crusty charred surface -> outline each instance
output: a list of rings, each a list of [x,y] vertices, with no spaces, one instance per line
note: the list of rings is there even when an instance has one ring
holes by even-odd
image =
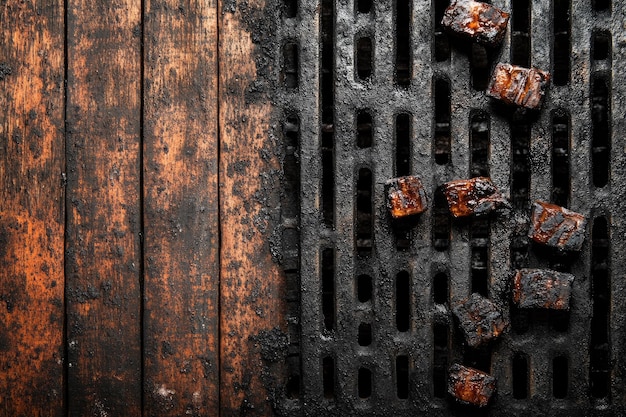
[[[491,397],[496,392],[496,378],[479,370],[458,364],[454,364],[449,368],[448,385],[448,392],[458,401],[464,404],[471,404],[479,407],[483,407],[487,405]]]
[[[520,106],[531,109],[540,109],[545,92],[550,80],[550,74],[536,68],[525,68],[503,63],[497,63],[486,92],[488,96],[498,99],[508,104]]]
[[[419,178],[415,176],[405,176],[386,181],[387,199],[387,205],[393,218],[397,219],[421,213],[427,209],[428,200],[422,184]]]
[[[495,304],[488,299],[483,297],[477,293],[473,293],[468,300],[453,309],[453,313],[457,318],[461,329],[464,335],[468,346],[473,347],[477,347],[497,338],[508,328],[508,323],[504,318],[501,312]]]
[[[568,310],[571,293],[571,288],[574,277],[573,275],[546,269],[523,269],[517,271],[514,277],[513,288],[513,302],[520,308],[541,308],[563,310]]]
[[[442,21],[442,25],[455,34],[467,37],[479,43],[489,46],[494,46],[500,43],[504,36],[509,18],[509,13],[503,11],[491,5],[473,0],[456,0],[446,10]]]
[[[490,179],[486,177],[477,177],[466,180],[457,180],[446,183],[443,187],[443,191],[446,197],[450,211],[454,217],[464,217],[472,215],[482,215],[487,214],[500,205],[507,205],[508,203]]]
[[[533,205],[531,220],[531,225],[528,236],[536,242],[567,251],[580,251],[585,237],[586,218],[583,215],[553,204],[537,201]]]

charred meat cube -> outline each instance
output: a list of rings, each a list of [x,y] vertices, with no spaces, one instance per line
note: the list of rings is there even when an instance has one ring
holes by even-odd
[[[419,178],[415,176],[405,176],[386,181],[387,205],[393,218],[397,219],[421,213],[427,209],[428,202],[424,188]]]
[[[441,23],[446,28],[453,33],[470,38],[481,44],[488,46],[495,46],[501,42],[505,34],[507,25],[509,18],[509,13],[503,11],[489,4],[484,3],[472,0],[456,0],[446,9]]]
[[[479,407],[483,407],[487,405],[491,397],[496,392],[496,378],[479,370],[458,364],[454,364],[449,368],[448,385],[448,393],[461,403],[474,405]]]
[[[507,104],[511,104],[524,107],[530,109],[540,109],[545,92],[550,80],[550,74],[536,68],[526,68],[498,62],[492,75],[486,94]]]
[[[581,214],[577,213],[556,205],[540,201],[536,201],[533,205],[531,219],[531,225],[528,236],[536,242],[567,251],[580,251],[585,237],[586,218]]]
[[[542,308],[562,310],[568,310],[572,283],[575,277],[571,274],[545,269],[522,269],[517,271],[514,277],[513,290],[513,302],[520,308]]]
[[[453,309],[453,313],[457,318],[461,329],[464,335],[468,346],[475,348],[497,338],[501,334],[508,328],[508,324],[505,320],[501,312],[495,304],[488,299],[483,297],[477,293],[473,293],[468,300]]]
[[[490,179],[486,177],[478,177],[467,180],[456,180],[443,184],[443,191],[446,197],[450,211],[454,217],[463,217],[473,215],[480,215],[487,214],[500,205],[508,205],[508,203]]]

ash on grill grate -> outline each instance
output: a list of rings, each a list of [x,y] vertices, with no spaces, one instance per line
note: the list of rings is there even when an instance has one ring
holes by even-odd
[[[287,415],[458,415],[466,411],[447,394],[450,364],[457,362],[498,377],[498,393],[481,412],[485,415],[624,415],[623,330],[619,329],[626,307],[615,301],[615,290],[624,291],[613,270],[626,269],[623,243],[609,237],[626,235],[624,157],[617,151],[625,125],[615,113],[626,95],[615,74],[622,74],[624,5],[610,0],[507,0],[488,2],[510,14],[509,30],[496,48],[460,40],[445,31],[442,22],[449,0],[369,0],[308,2],[285,0],[276,54],[282,88],[276,101],[284,107],[286,118],[298,115],[298,150],[284,161],[286,174],[299,168],[300,217],[284,238],[286,243],[299,239],[299,262],[292,261],[290,288],[300,285],[299,297],[289,293],[300,314],[300,328],[292,325],[290,333],[301,356],[292,360]],[[484,94],[496,62],[540,68],[554,76],[540,110],[506,106]],[[551,269],[576,276],[569,289],[570,311],[520,308],[513,303],[510,282],[515,269]],[[442,183],[481,176],[491,178],[512,207],[494,216],[452,221]],[[471,295],[502,306],[500,323],[509,323],[513,331],[498,335],[498,341],[474,348],[462,342],[466,336],[456,325],[452,310]],[[577,251],[569,252],[533,243],[528,234],[533,227],[532,202],[545,201],[584,215],[590,222],[573,239],[562,229],[560,243]],[[394,222],[388,212],[385,180],[408,176],[420,177],[429,208],[408,223]],[[542,98],[540,82],[530,103]],[[296,177],[285,176],[290,188],[296,187]]]

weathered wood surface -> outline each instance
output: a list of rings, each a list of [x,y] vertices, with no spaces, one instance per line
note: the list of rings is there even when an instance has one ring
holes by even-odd
[[[0,209],[0,415],[121,415],[125,416],[210,415],[272,415],[283,390],[284,360],[288,345],[284,319],[284,276],[271,254],[270,241],[280,239],[280,144],[271,133],[276,126],[270,102],[275,74],[271,49],[258,43],[274,34],[275,17],[260,0],[249,3],[149,0],[142,3],[125,0],[88,2],[84,0],[45,3],[7,0],[0,12]]]
[[[64,293],[63,256],[64,212],[62,174],[64,167],[64,137],[63,133],[64,97],[63,2],[53,1],[40,7],[28,2],[11,0],[2,3],[0,10],[0,127],[0,416],[59,416],[63,414],[63,333]]]
[[[248,415],[272,415],[274,402],[283,392],[282,365],[288,342],[284,330],[284,277],[277,264],[273,262],[269,245],[279,219],[280,176],[278,152],[279,146],[271,134],[272,107],[268,95],[275,86],[258,81],[257,74],[263,74],[270,82],[272,73],[271,45],[261,45],[274,35],[272,11],[263,1],[256,0],[245,3],[229,2],[222,0],[219,4],[220,17],[219,21],[220,113],[220,145],[221,271],[220,299],[221,307],[221,416]]]
[[[141,279],[142,265],[140,235],[141,229],[140,183],[141,101],[141,13],[139,2],[128,0],[103,1],[69,0],[67,22],[68,39],[66,156],[67,160],[67,182],[66,292],[67,312],[68,364],[67,375],[69,414],[73,416],[96,415],[141,416],[142,379],[141,328]]]
[[[218,164],[217,108],[217,26],[216,3],[211,1],[146,0],[145,5],[144,44],[144,143],[145,309],[144,314],[145,360],[144,387],[146,416],[219,415],[218,342],[219,236],[217,168]]]

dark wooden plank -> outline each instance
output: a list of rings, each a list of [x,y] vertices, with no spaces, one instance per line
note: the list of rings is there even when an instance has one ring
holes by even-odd
[[[277,231],[279,217],[280,185],[279,159],[281,144],[277,143],[271,134],[272,109],[268,95],[273,87],[271,66],[265,54],[273,50],[252,42],[252,36],[259,43],[271,42],[275,5],[265,9],[264,1],[255,0],[244,3],[221,1],[218,8],[222,12],[219,19],[220,115],[220,174],[221,266],[220,287],[221,323],[221,416],[246,415],[273,415],[273,402],[282,395],[284,378],[283,355],[286,351],[284,288],[284,278],[277,264],[273,262],[270,249],[270,236]],[[265,68],[257,67],[255,60]]]
[[[144,54],[145,94],[144,102],[145,302],[144,326],[145,348],[145,374],[144,389],[147,396],[144,413],[148,416],[219,415],[218,344],[219,236],[217,186],[218,143],[217,130],[217,21],[215,1],[146,0],[145,5]]]
[[[67,184],[66,290],[68,339],[68,405],[70,415],[112,415],[141,416],[141,252],[140,239],[141,225],[140,196],[141,42],[141,11],[139,2],[128,0],[68,0],[68,51],[67,130],[66,138]]]
[[[63,416],[63,299],[64,277],[63,257],[64,211],[62,177],[64,166],[64,138],[63,134],[64,74],[64,18],[62,1],[53,1],[41,7],[33,2],[10,0],[2,3],[0,10],[0,112],[0,376],[0,415],[13,416]]]

